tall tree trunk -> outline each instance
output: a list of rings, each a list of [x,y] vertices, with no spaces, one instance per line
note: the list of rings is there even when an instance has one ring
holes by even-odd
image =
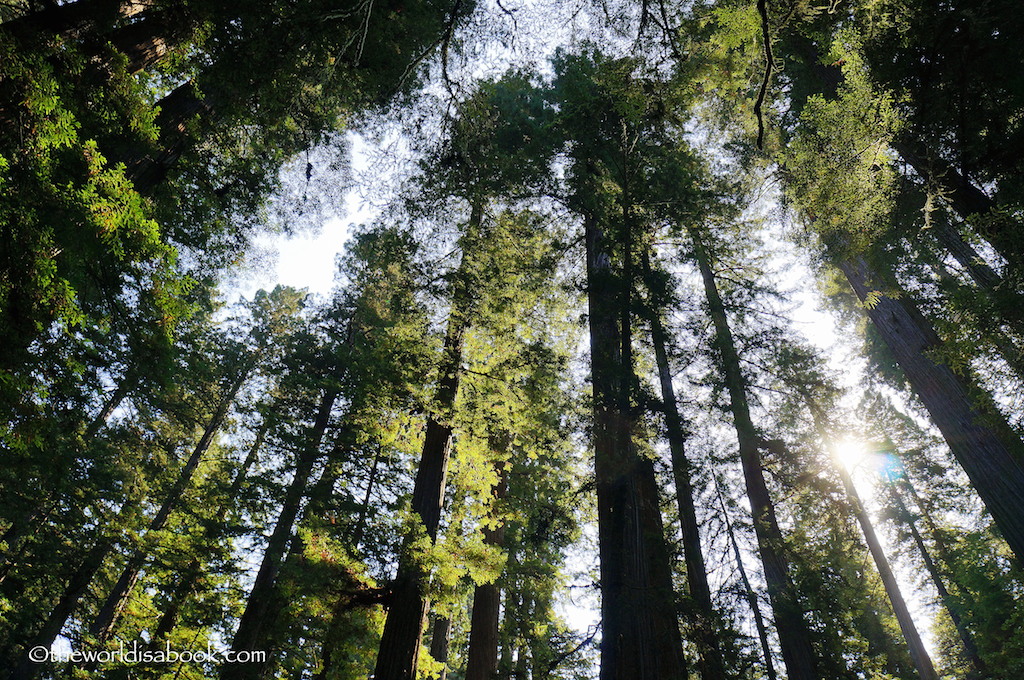
[[[274,581],[272,592],[262,618],[267,621],[278,621],[285,617],[287,604],[283,594],[302,590],[301,574],[307,561],[305,556],[306,544],[299,532],[293,532],[280,577]],[[307,501],[299,521],[305,522],[323,520],[330,507],[338,479],[340,462],[337,457],[344,448],[352,433],[345,427],[336,438],[334,445],[326,457],[326,461],[319,477],[307,493]],[[251,649],[273,650],[279,648],[271,630],[264,626],[251,645]],[[367,593],[340,592],[336,608],[343,613],[356,606],[357,600],[367,601],[359,596]],[[327,647],[328,632],[323,635]],[[379,598],[371,598],[370,603],[376,603]],[[325,660],[324,669],[330,664]],[[331,632],[331,621],[327,629]],[[267,672],[265,665],[263,673]],[[273,660],[267,659],[268,664]]]
[[[176,625],[181,609],[188,598],[197,589],[197,581],[202,575],[202,561],[198,556],[193,558],[182,572],[177,585],[173,590],[150,637],[149,649],[157,649],[163,640],[169,635]],[[207,526],[205,540],[212,541],[220,531],[216,528],[222,524],[229,510],[229,503],[236,499],[248,475],[250,469],[255,463],[270,425],[270,419],[264,419],[243,462],[236,472],[229,488],[214,515],[215,521]]]
[[[491,583],[482,584],[475,586],[472,606],[470,636],[465,675],[465,680],[493,680],[498,670],[499,624],[501,589],[496,581]],[[508,486],[508,469],[510,462],[500,464],[498,481],[493,490],[494,501],[497,505],[506,497]],[[504,546],[505,526],[502,521],[497,527],[484,530],[484,544],[500,548]],[[492,448],[505,450],[505,443]]]
[[[163,182],[172,168],[191,143],[188,134],[189,124],[203,116],[209,117],[215,109],[217,89],[204,89],[203,96],[199,95],[194,81],[189,81],[177,87],[156,104],[161,108],[156,120],[156,126],[160,133],[159,141],[160,149],[154,153],[145,153],[120,159],[126,164],[126,174],[138,192],[145,195],[150,194]]]
[[[238,392],[258,360],[255,355],[247,360],[221,398],[205,430],[164,501],[147,528],[147,534],[141,541],[146,542],[149,534],[161,531],[165,526],[173,510],[177,507],[197,468],[217,435]],[[148,557],[146,549],[141,547],[134,551],[89,628],[89,633],[101,646],[112,636],[124,607]]]
[[[1020,378],[1024,378],[1024,354],[1011,337],[1004,332],[1000,324],[990,317],[989,310],[984,306],[976,307],[962,312],[973,321],[973,325],[977,330],[979,341],[990,345],[1011,370]],[[1024,297],[1019,303],[1001,297],[995,298],[990,297],[989,301],[996,312],[1018,337],[1024,338],[1024,325],[1013,321],[1011,317],[1020,315],[1020,311],[1004,313],[1001,308],[1006,307],[1013,307],[1017,310],[1024,310]],[[941,288],[953,295],[968,287],[957,279],[941,261],[935,265]],[[977,294],[972,289],[968,294]]]
[[[947,161],[920,148],[913,142],[896,138],[891,144],[903,160],[907,162],[924,181],[940,188],[944,197],[958,214],[965,219],[977,217],[971,224],[1007,262],[1016,274],[1024,274],[1024,255],[1019,244],[1019,236],[1022,226],[1018,220],[999,212],[996,202],[964,177]]]
[[[620,275],[612,271],[612,262],[602,229],[593,215],[584,218],[586,246],[591,366],[593,397],[593,436],[598,508],[602,627],[600,680],[666,680],[687,677],[672,585],[668,551],[664,538],[653,461],[641,455],[635,443],[638,414],[631,401],[636,380],[631,360],[631,335],[628,320],[632,282],[624,261]],[[631,258],[627,245],[625,259]]]
[[[20,659],[9,676],[10,680],[30,680],[38,675],[45,666],[31,660],[29,653],[33,648],[42,647],[49,650],[80,602],[106,558],[116,545],[116,539],[112,536],[100,536],[69,579],[61,597],[35,635],[24,645]],[[116,525],[120,519],[129,514],[134,507],[126,502],[119,510],[117,518],[112,524]]]
[[[378,472],[383,457],[382,446],[378,443],[367,481],[363,499],[350,541],[353,549],[358,550],[362,543],[368,516],[372,494],[375,485]]]
[[[473,202],[467,230],[466,246],[455,280],[435,399],[436,409],[428,419],[410,507],[431,541],[436,539],[444,502],[452,429],[451,419],[456,399],[461,371],[463,340],[471,311],[471,292],[468,288],[467,273],[483,219],[483,203],[478,199]],[[408,538],[402,547],[396,576],[392,589],[392,598],[379,648],[374,675],[376,680],[415,680],[418,665],[418,655],[429,606],[425,590],[427,574],[412,552]]]
[[[10,676],[10,680],[28,680],[37,676],[44,666],[31,660],[27,653],[31,649],[42,647],[49,650],[73,612],[109,553],[113,550],[115,543],[114,539],[101,539],[88,553],[79,567],[69,579],[66,587],[60,599],[32,641],[26,645],[24,655]]]
[[[520,620],[516,613],[521,610],[524,593],[522,588],[509,588],[505,594],[505,603],[502,609],[503,616],[500,631],[499,678],[511,678],[513,670],[513,654],[517,638],[516,630]],[[514,546],[511,546],[507,560],[507,564],[516,564],[514,552]]]
[[[107,423],[114,412],[137,385],[138,379],[132,372],[128,372],[121,380],[99,411],[90,422],[83,435],[84,440],[91,440]]]
[[[334,388],[324,389],[308,441],[296,460],[296,469],[286,492],[275,527],[268,541],[261,565],[249,594],[247,601],[232,643],[232,652],[254,651],[267,622],[267,612],[276,596],[276,580],[288,549],[294,527],[313,467],[320,456],[320,446],[329,423],[331,411],[338,394]],[[221,669],[221,680],[243,680],[259,672],[263,663],[246,663],[224,664]]]
[[[862,302],[872,296],[872,304],[866,306],[866,312],[946,441],[955,457],[969,477],[1017,559],[1018,564],[1024,563],[1024,467],[1021,463],[1022,442],[993,407],[983,414],[976,403],[983,396],[980,391],[945,365],[937,363],[930,357],[943,346],[930,324],[904,294],[897,299],[877,293],[874,281],[878,279],[863,259],[843,258],[837,263]]]
[[[759,448],[761,439],[750,416],[747,397],[747,387],[723,303],[702,237],[696,229],[691,229],[695,257],[702,277],[710,313],[716,332],[715,344],[721,361],[739,446],[739,452],[766,582],[789,680],[810,680],[817,678],[816,663],[809,630],[789,575],[789,566],[775,511],[765,482]]]
[[[939,568],[934,561],[913,517],[905,505],[895,485],[889,485],[890,497],[896,506],[899,516],[905,523],[921,556],[933,584],[960,638],[966,658],[975,671],[970,677],[979,679],[988,677],[987,667],[979,654],[973,637],[962,618],[958,603],[948,590]]]
[[[949,219],[944,216],[939,216],[933,223],[930,231],[940,245],[965,269],[972,280],[982,289],[990,293],[1003,286],[1003,280],[984,260],[972,245],[964,240],[959,232]]]
[[[335,664],[334,651],[334,643],[337,637],[337,623],[341,621],[351,606],[351,601],[344,596],[340,596],[330,615],[330,622],[327,633],[323,641],[321,656],[321,669],[316,676],[317,680],[327,680]],[[358,551],[362,543],[368,515],[372,493],[375,485],[379,467],[383,457],[382,447],[378,443],[369,474],[362,504],[349,543],[353,551]]]
[[[449,458],[452,427],[450,419],[457,392],[461,365],[463,337],[467,325],[462,313],[454,309],[449,319],[440,371],[441,376],[435,399],[439,411],[428,419],[421,457],[413,490],[412,511],[423,524],[427,537],[436,540],[443,504]],[[411,552],[408,542],[402,548],[397,575],[392,588],[393,595],[379,649],[375,673],[376,680],[414,680],[418,666],[418,654],[429,604],[425,591],[427,574]]]
[[[689,594],[695,606],[698,619],[695,623],[699,644],[701,677],[705,680],[725,680],[726,674],[715,624],[717,618],[712,601],[701,544],[690,471],[691,466],[685,452],[685,432],[679,412],[668,359],[666,334],[659,309],[650,309],[649,318],[661,392],[681,529],[681,536]],[[649,283],[651,276],[649,257],[646,252],[643,257],[644,274]]]
[[[767,629],[761,610],[758,597],[749,580],[736,536],[728,514],[717,478],[714,481],[716,494],[719,504],[729,540],[734,556],[746,599],[752,613],[762,652],[766,673],[767,680],[777,680]]]
[[[972,225],[1008,263],[1017,276],[1024,275],[1024,256],[1017,237],[1022,227],[1020,221],[999,212],[995,201],[956,170],[951,163],[929,152],[908,135],[891,141],[892,149],[928,184],[939,188],[945,201],[964,219],[976,216],[982,219]],[[801,58],[817,82],[818,88],[826,98],[834,98],[844,80],[838,63],[823,64],[821,51],[809,38],[793,32],[787,38],[795,54]]]
[[[51,612],[31,647],[40,646],[50,647],[74,611],[89,585],[116,543],[111,539],[98,542],[71,578],[58,604]],[[148,531],[155,531],[163,527],[180,498],[202,456],[208,448],[237,392],[248,373],[248,368],[241,371],[223,398],[205,431],[164,502],[150,523]],[[145,559],[145,554],[137,550],[132,556],[90,628],[90,633],[102,639],[109,634]],[[22,665],[28,675],[13,675],[12,678],[32,677],[35,671],[26,660]]]
[[[872,557],[907,645],[911,659],[921,680],[939,680],[930,656],[922,641],[916,626],[874,528],[869,515],[857,491],[850,473],[843,464],[833,461],[833,467],[840,476],[850,509],[861,528],[867,546]],[[835,448],[832,439],[829,434],[828,419],[823,409],[810,394],[801,393],[810,410],[817,431],[822,443],[829,448]]]

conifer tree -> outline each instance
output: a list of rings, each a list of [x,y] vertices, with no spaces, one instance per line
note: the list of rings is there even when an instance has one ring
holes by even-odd
[[[628,60],[610,60],[598,54],[566,55],[556,63],[555,97],[562,111],[561,127],[571,139],[570,205],[581,215],[584,229],[593,412],[593,438],[598,506],[602,606],[601,679],[608,680],[631,678],[682,678],[686,673],[660,509],[659,491],[651,459],[642,452],[642,429],[638,408],[633,335],[636,281],[643,236],[637,213],[643,202],[643,158],[633,154],[647,141],[644,117],[649,112],[642,81],[634,76],[635,64]],[[595,121],[590,112],[596,109],[607,112]],[[602,185],[615,187],[614,193],[602,190]]]

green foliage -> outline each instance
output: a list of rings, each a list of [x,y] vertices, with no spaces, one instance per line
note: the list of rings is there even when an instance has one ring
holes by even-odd
[[[816,94],[807,100],[800,114],[800,123],[793,140],[787,146],[784,162],[788,187],[796,207],[813,218],[813,226],[824,242],[833,247],[862,252],[888,233],[896,188],[896,170],[888,146],[900,125],[893,98],[873,86],[853,36],[848,33],[838,36],[827,59],[831,63],[842,64],[843,83],[834,98]]]
[[[820,285],[847,317],[878,306],[883,297],[919,300],[946,343],[929,353],[965,376],[980,374],[1009,406],[1019,393],[1018,277],[984,242],[1005,230],[1012,256],[1021,204],[1022,84],[1017,58],[1021,12],[1010,2],[768,2],[773,77],[765,106],[769,155],[753,149],[753,99],[767,68],[760,14],[749,0],[605,8],[611,23],[646,22],[632,46],[602,34],[556,54],[547,77],[525,67],[474,85],[439,126],[409,144],[420,157],[405,194],[374,223],[356,229],[341,264],[342,283],[324,305],[282,286],[232,310],[218,310],[216,282],[243,258],[256,233],[294,224],[268,213],[281,168],[312,147],[343,145],[342,131],[421,84],[418,64],[467,46],[459,32],[475,3],[221,2],[152,3],[133,19],[112,6],[70,29],[9,23],[0,28],[0,435],[5,464],[0,474],[0,666],[12,666],[86,564],[89,550],[105,547],[62,631],[79,646],[92,644],[85,631],[125,564],[135,553],[145,557],[116,634],[127,641],[162,639],[181,650],[230,639],[245,605],[251,555],[260,555],[311,433],[316,404],[325,392],[338,395],[275,589],[263,641],[275,654],[266,677],[364,678],[374,663],[394,564],[406,550],[427,574],[436,612],[454,621],[450,676],[457,679],[466,656],[469,591],[490,582],[503,590],[500,674],[520,678],[585,678],[597,645],[558,613],[569,587],[568,556],[582,541],[593,482],[582,467],[587,429],[581,380],[578,215],[600,221],[630,337],[631,373],[651,372],[650,348],[642,339],[651,309],[664,311],[676,341],[672,362],[695,447],[725,485],[738,487],[730,425],[721,358],[696,299],[693,234],[700,236],[723,295],[796,585],[824,677],[910,678],[913,673],[807,400],[823,403],[834,427],[854,419],[837,406],[843,395],[815,353],[793,338],[786,302],[771,283],[751,206],[765,161],[779,162],[786,203],[805,219],[814,263],[861,256],[894,272],[858,304],[840,280]],[[995,678],[1021,675],[1022,574],[940,442],[880,395],[870,394],[862,410],[870,436],[891,464],[897,451],[907,474],[878,493],[920,485],[922,501],[884,509],[904,563],[924,573],[909,527],[932,522],[926,539],[953,594],[949,611],[961,612]],[[432,541],[406,507],[428,417],[453,429],[442,533]],[[704,533],[727,663],[738,678],[760,669],[722,536]],[[894,148],[920,147],[996,199],[997,209],[956,221],[950,192],[902,167]],[[220,401],[231,396],[228,420],[163,528],[146,530]],[[989,291],[973,285],[929,230],[948,218],[999,281]],[[943,671],[957,678],[970,672],[955,628],[942,607],[936,623]],[[133,74],[122,29],[146,27],[170,50]],[[867,329],[872,384],[904,382],[875,331]],[[210,678],[213,665],[130,668],[145,678]],[[698,514],[717,528],[709,471],[696,467]],[[652,387],[630,375],[629,409],[657,406]],[[459,375],[454,404],[441,403],[442,367]],[[184,82],[197,97],[183,110],[166,91]],[[641,285],[641,253],[666,267]],[[461,340],[454,370],[441,327]],[[656,417],[636,419],[638,440]],[[654,441],[638,446],[660,464]],[[29,8],[4,4],[3,19]],[[736,525],[745,547],[750,526]]]

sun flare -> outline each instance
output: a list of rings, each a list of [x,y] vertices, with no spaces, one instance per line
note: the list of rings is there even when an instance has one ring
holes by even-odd
[[[852,471],[856,466],[862,462],[867,452],[864,442],[851,438],[845,438],[835,443],[834,448],[834,454],[836,458],[844,467],[848,471]]]

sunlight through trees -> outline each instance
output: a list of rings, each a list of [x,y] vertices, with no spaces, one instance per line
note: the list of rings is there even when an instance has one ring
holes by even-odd
[[[554,1],[0,0],[0,679],[586,680],[994,680],[1024,673],[1024,82],[1020,74],[1024,14],[1010,1],[854,0]],[[322,283],[313,291],[278,284],[245,296],[247,282],[274,280],[268,251],[293,236],[310,244],[295,269]]]

